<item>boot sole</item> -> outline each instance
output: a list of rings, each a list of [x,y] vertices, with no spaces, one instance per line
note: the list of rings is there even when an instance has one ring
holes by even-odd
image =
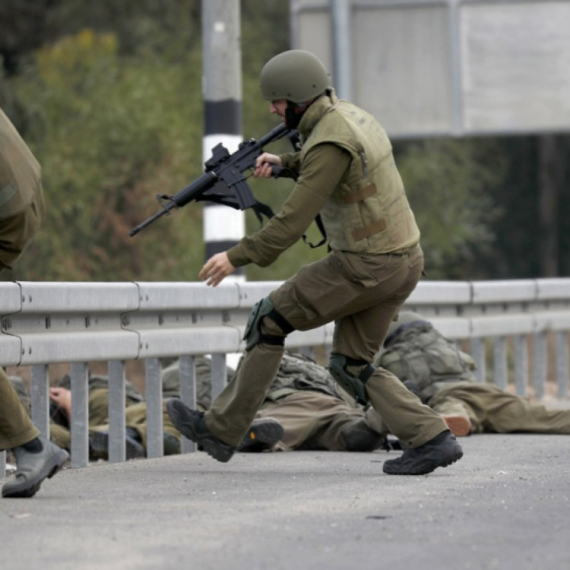
[[[269,449],[283,438],[284,434],[284,427],[276,420],[271,420],[267,419],[257,424],[253,424],[248,430],[242,441],[241,445],[237,448],[241,452],[256,451],[263,451]]]
[[[222,448],[219,443],[213,441],[209,438],[200,435],[195,432],[190,424],[184,422],[175,406],[178,399],[174,398],[167,402],[167,411],[173,423],[182,435],[201,446],[206,453],[218,461],[225,463],[229,461],[234,453],[234,451],[229,445],[227,450]]]

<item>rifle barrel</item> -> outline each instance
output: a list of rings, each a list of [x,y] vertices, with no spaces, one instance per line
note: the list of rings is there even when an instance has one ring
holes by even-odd
[[[129,231],[129,236],[133,236],[137,234],[142,230],[164,215],[169,214],[170,210],[174,208],[175,204],[171,201],[167,206],[163,206],[163,208],[152,216],[134,228]]]
[[[281,123],[264,136],[257,140],[258,145],[263,148],[266,145],[285,136],[290,130],[285,124]]]

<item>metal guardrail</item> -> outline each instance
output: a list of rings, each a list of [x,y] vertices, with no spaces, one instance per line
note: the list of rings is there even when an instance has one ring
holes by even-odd
[[[88,464],[88,362],[107,361],[109,374],[110,449],[109,461],[125,461],[125,384],[125,362],[140,359],[145,361],[145,394],[147,402],[148,457],[162,456],[162,406],[160,357],[181,356],[181,398],[190,405],[195,404],[193,359],[195,355],[212,354],[212,393],[216,396],[224,386],[226,354],[243,351],[243,332],[251,306],[278,286],[280,282],[235,282],[212,289],[201,283],[72,283],[0,282],[0,366],[30,366],[32,386],[32,420],[45,435],[49,432],[48,364],[69,363],[73,398],[71,455],[73,468]],[[504,389],[509,381],[509,338],[513,342],[514,383],[518,394],[526,395],[529,384],[529,338],[532,342],[534,367],[532,375],[534,396],[543,397],[548,372],[547,335],[553,333],[555,341],[555,368],[559,399],[568,397],[568,332],[570,328],[570,279],[536,279],[530,280],[474,282],[421,282],[406,303],[406,309],[417,311],[432,321],[447,338],[471,342],[471,352],[478,366],[478,379],[487,379],[486,352],[489,338],[493,345],[493,380]],[[332,345],[333,324],[312,331],[292,333],[287,339],[286,346],[295,348]],[[183,451],[194,450],[193,443],[184,440]]]

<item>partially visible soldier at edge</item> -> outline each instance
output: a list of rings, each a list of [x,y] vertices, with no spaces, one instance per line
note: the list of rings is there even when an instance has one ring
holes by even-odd
[[[45,216],[41,175],[41,167],[4,112],[0,108],[0,272],[11,267],[40,228]],[[33,424],[20,402],[3,369],[0,366],[0,450],[12,450],[17,464],[15,478],[2,486],[2,497],[33,497],[46,477],[52,477],[62,466],[68,458],[68,453],[44,438]]]
[[[260,75],[262,97],[270,102],[270,112],[278,115],[288,127],[299,130],[303,147],[299,152],[281,155],[263,153],[258,159],[255,177],[270,177],[272,164],[283,166],[297,174],[297,181],[282,210],[259,231],[243,239],[229,251],[216,254],[207,261],[198,276],[214,288],[238,267],[253,263],[266,268],[300,238],[319,213],[326,231],[330,252],[324,259],[306,266],[253,308],[245,331],[246,352],[238,373],[204,414],[189,408],[178,399],[169,401],[168,410],[176,427],[188,438],[201,445],[214,458],[225,463],[232,457],[274,378],[284,352],[285,337],[294,330],[309,330],[336,321],[329,370],[338,383],[361,402],[370,402],[396,437],[409,446],[400,457],[383,462],[383,472],[392,475],[422,475],[460,460],[463,450],[441,417],[418,400],[392,373],[371,365],[393,319],[418,282],[423,269],[423,253],[419,243],[420,235],[384,130],[371,115],[347,101],[338,101],[326,69],[316,56],[300,49],[281,53],[266,63]]]

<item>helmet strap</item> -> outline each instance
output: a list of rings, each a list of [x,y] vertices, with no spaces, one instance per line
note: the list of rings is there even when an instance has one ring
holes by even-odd
[[[298,126],[304,114],[310,105],[314,100],[314,99],[306,103],[294,103],[291,101],[287,100],[287,106],[285,110],[285,122],[286,126],[290,129],[296,129]]]

